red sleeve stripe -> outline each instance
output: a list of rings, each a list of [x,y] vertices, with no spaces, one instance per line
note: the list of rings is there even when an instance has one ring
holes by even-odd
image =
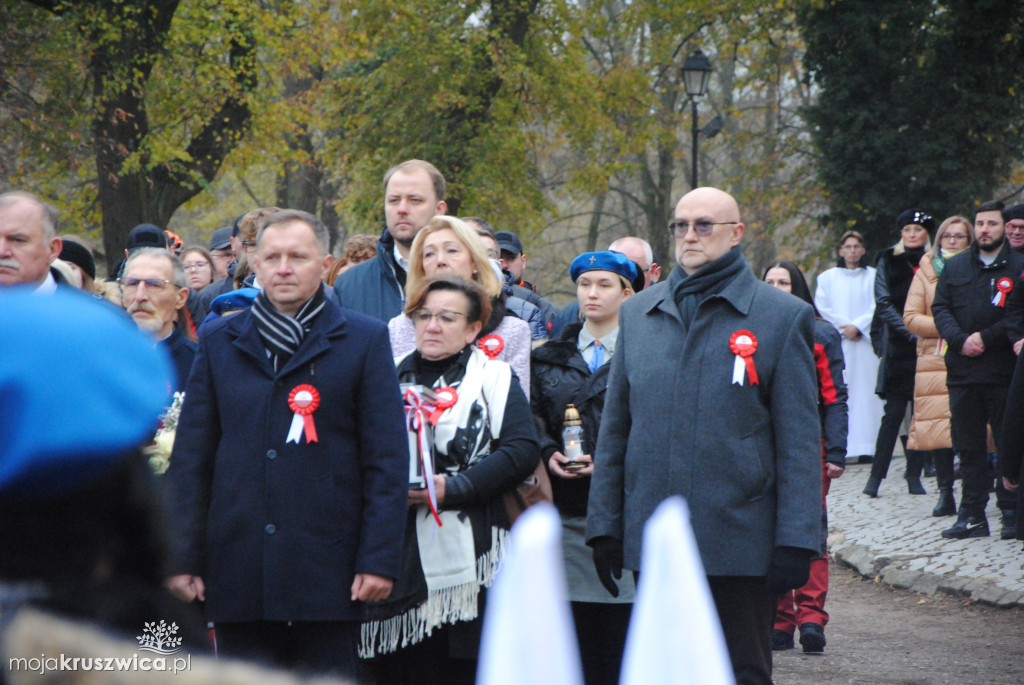
[[[829,366],[829,361],[823,345],[819,343],[814,343],[814,357],[819,381],[819,385],[821,396],[826,406],[833,404],[837,401],[837,395],[832,375]]]

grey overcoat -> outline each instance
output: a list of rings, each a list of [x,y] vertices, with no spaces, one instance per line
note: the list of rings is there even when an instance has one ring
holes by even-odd
[[[815,368],[812,354],[814,315],[811,306],[761,282],[746,268],[719,293],[700,303],[689,331],[682,321],[668,282],[659,284],[628,299],[621,308],[619,338],[611,366],[605,409],[597,446],[588,511],[587,540],[606,535],[623,540],[625,568],[639,570],[643,524],[662,500],[676,493],[685,496],[707,575],[766,576],[773,547],[786,546],[817,550],[820,544],[821,498],[821,451]],[[730,337],[738,330],[752,331],[758,344],[753,359],[759,384],[732,384],[735,355],[730,349]]]

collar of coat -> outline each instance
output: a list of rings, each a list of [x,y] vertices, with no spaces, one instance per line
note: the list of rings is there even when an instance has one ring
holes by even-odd
[[[342,309],[328,299],[323,309],[315,319],[312,326],[295,353],[276,374],[268,357],[251,311],[247,310],[228,317],[223,325],[234,346],[246,353],[253,359],[257,367],[263,370],[270,377],[282,376],[310,362],[331,349],[331,339],[343,336],[348,325],[348,320]]]
[[[709,296],[706,301],[718,299],[724,300],[743,316],[750,313],[755,292],[759,287],[772,288],[754,277],[747,265],[717,294]],[[642,291],[623,304],[628,305],[631,300],[637,300],[636,306],[641,306],[648,315],[658,309],[681,323],[680,313],[673,299],[672,288],[667,280]]]
[[[982,270],[996,269],[1005,266],[1010,254],[1011,248],[1004,235],[1004,240],[1000,250],[997,254],[995,260],[990,264],[986,264],[981,261],[980,252],[980,246],[978,242],[973,242],[969,248],[971,256],[971,262]]]
[[[580,366],[589,373],[589,369],[578,350],[577,338],[583,326],[582,322],[575,322],[565,326],[556,337],[549,340],[541,346],[534,349],[531,356],[537,361],[551,364],[564,366],[569,365]],[[578,357],[579,364],[570,363]]]

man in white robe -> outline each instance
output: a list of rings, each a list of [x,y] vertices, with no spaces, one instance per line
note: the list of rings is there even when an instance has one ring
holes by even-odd
[[[870,338],[870,328],[875,306],[874,293],[875,269],[864,264],[865,250],[863,236],[855,231],[847,231],[841,238],[839,253],[843,265],[827,270],[817,277],[815,303],[821,315],[838,329],[842,337],[842,347],[845,360],[848,391],[849,423],[847,450],[848,459],[856,458],[857,463],[870,463],[873,458],[877,433],[883,412],[883,403],[875,393],[879,361],[873,350]]]

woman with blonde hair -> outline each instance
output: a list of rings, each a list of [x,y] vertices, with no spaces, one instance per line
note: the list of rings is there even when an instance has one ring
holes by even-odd
[[[936,516],[949,516],[957,513],[953,492],[954,471],[953,466],[954,455],[951,441],[949,393],[946,385],[945,342],[938,333],[932,314],[932,306],[938,279],[948,259],[968,248],[973,240],[972,222],[962,216],[951,216],[942,222],[936,234],[935,243],[921,259],[908,293],[903,316],[907,329],[917,337],[917,361],[915,375],[913,413],[907,444],[907,451],[931,452],[934,461],[939,492],[939,499],[932,513]],[[914,476],[908,468],[908,484]]]
[[[455,217],[440,215],[434,217],[416,236],[410,249],[406,288],[407,293],[416,293],[427,278],[441,274],[451,274],[479,284],[490,300],[491,314],[483,324],[475,342],[491,358],[507,362],[516,374],[528,398],[530,393],[530,369],[531,333],[528,324],[508,311],[501,280],[492,266],[479,236],[464,222]],[[391,343],[395,357],[402,356],[416,347],[415,328],[411,319],[406,314],[399,314],[388,323]]]

